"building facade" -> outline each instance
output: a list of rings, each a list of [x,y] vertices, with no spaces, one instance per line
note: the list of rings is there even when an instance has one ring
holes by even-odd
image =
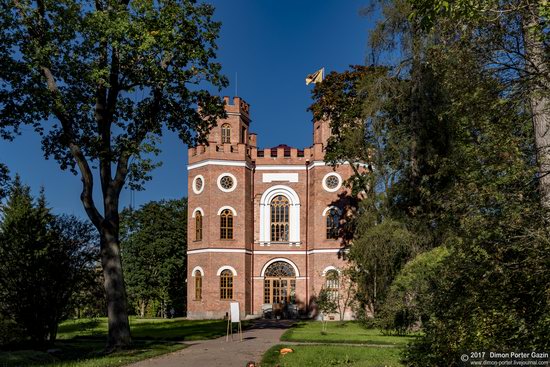
[[[324,164],[324,150],[331,131],[327,122],[314,122],[313,145],[303,150],[282,145],[273,148],[257,149],[257,135],[250,132],[249,104],[237,96],[231,101],[225,96],[227,117],[211,130],[208,139],[210,145],[202,145],[189,149],[188,184],[188,318],[222,318],[229,311],[229,301],[238,301],[242,317],[250,315],[261,315],[267,310],[278,310],[280,305],[291,306],[301,314],[312,314],[312,302],[323,287],[336,288],[340,286],[337,276],[347,263],[343,261],[339,225],[352,201],[343,183],[352,173],[352,168],[346,163],[335,168]]]

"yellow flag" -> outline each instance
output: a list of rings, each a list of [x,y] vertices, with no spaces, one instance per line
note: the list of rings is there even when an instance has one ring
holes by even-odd
[[[308,75],[305,80],[306,81],[306,85],[308,85],[311,83],[319,83],[323,81],[324,75],[324,67],[313,73]]]

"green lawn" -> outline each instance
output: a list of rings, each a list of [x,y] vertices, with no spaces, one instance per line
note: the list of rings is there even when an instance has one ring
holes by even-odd
[[[225,335],[226,331],[226,322],[222,320],[187,320],[179,318],[171,319],[150,319],[130,318],[131,331],[133,339],[158,339],[182,341],[192,340],[209,339]],[[76,337],[84,337],[105,338],[107,334],[107,318],[100,318],[98,319],[82,319],[65,321],[59,326],[58,339],[70,339]]]
[[[354,322],[347,322],[343,324],[338,322],[327,322],[327,333],[322,333],[322,323],[317,321],[311,321],[309,322],[301,322],[284,333],[280,340],[285,341],[309,342],[322,343],[343,343],[366,344],[392,345],[397,346],[405,346],[409,341],[413,340],[414,336],[399,336],[383,335],[381,331],[377,329],[366,329]]]
[[[133,341],[132,346],[126,350],[107,355],[102,352],[105,346],[107,330],[107,321],[104,317],[99,319],[85,319],[66,321],[60,325],[58,341],[50,348],[57,350],[51,354],[44,351],[26,350],[0,351],[0,367],[25,366],[101,367],[108,366],[121,366],[133,362],[172,352],[185,347],[180,341],[209,339],[225,335],[226,331],[226,322],[219,320],[194,321],[181,319],[142,319],[134,318],[130,319]]]
[[[395,367],[402,366],[399,361],[401,348],[385,347],[366,347],[330,345],[287,345],[281,344],[270,348],[264,355],[261,364],[262,367],[305,367],[310,366],[314,367],[329,366],[364,367]],[[283,355],[279,354],[280,349],[285,347],[293,348],[294,352]]]

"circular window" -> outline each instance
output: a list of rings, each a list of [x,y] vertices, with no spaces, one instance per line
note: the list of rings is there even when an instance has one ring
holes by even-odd
[[[220,181],[220,185],[225,189],[228,190],[232,188],[233,186],[233,179],[229,176],[223,176]]]
[[[326,185],[329,189],[333,189],[337,188],[339,184],[339,180],[336,176],[332,175],[328,177],[327,177],[325,181]]]
[[[236,187],[236,183],[237,183],[235,176],[229,173],[222,173],[218,178],[218,186],[220,190],[225,192],[229,192],[233,191]]]
[[[192,188],[195,194],[199,194],[203,191],[204,187],[204,177],[201,175],[199,175],[195,177],[193,181]]]
[[[328,173],[323,179],[322,184],[324,189],[329,192],[334,192],[338,190],[341,187],[342,183],[342,179],[340,175],[336,173]]]

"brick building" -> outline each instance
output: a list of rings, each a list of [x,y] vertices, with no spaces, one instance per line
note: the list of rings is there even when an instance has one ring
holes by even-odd
[[[324,149],[331,130],[326,122],[317,121],[313,125],[313,145],[303,150],[282,145],[273,148],[257,149],[257,135],[250,132],[249,104],[236,96],[232,102],[225,96],[227,117],[213,128],[208,137],[209,145],[189,148],[188,185],[189,220],[188,225],[188,318],[221,318],[228,312],[230,300],[239,301],[242,316],[261,315],[263,311],[271,309],[277,311],[281,304],[303,314],[311,311],[310,302],[322,287],[335,288],[340,287],[337,274],[346,264],[341,258],[341,242],[338,228],[342,215],[349,203],[348,193],[342,184],[353,172],[347,163],[334,168],[324,164]]]

